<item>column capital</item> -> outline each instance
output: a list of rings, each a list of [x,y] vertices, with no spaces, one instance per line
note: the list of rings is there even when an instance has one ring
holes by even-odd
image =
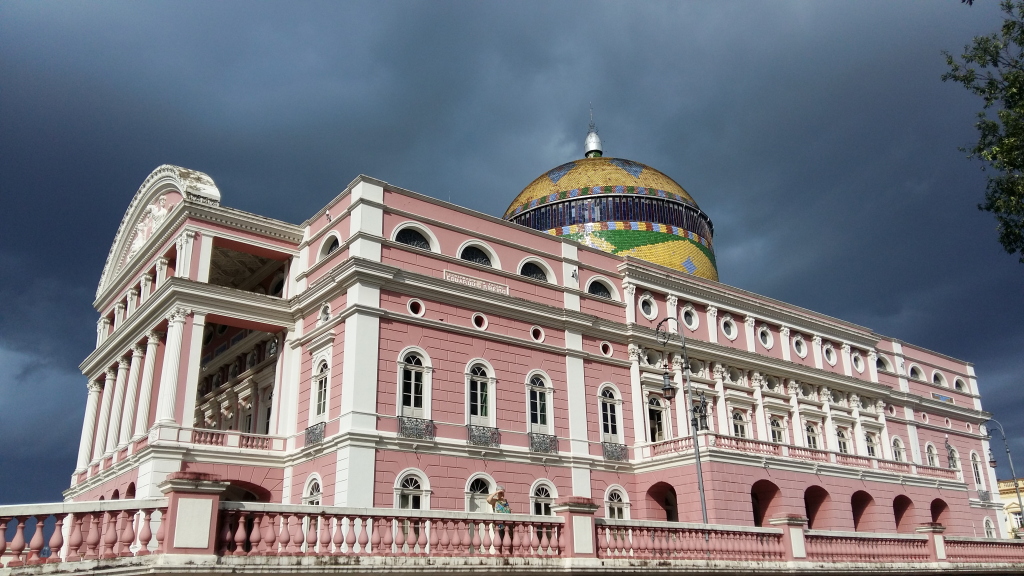
[[[851,352],[851,347],[848,343],[843,343],[841,347],[841,351],[844,353],[848,353],[847,354]]]
[[[146,337],[148,341],[147,344],[153,344],[157,343],[163,339],[166,333],[154,330],[152,330],[147,333]]]
[[[99,393],[103,388],[103,384],[95,381],[89,381],[87,384],[87,388],[90,393]]]
[[[169,259],[166,257],[162,256],[156,259],[157,264],[163,266],[167,266],[169,263]]]
[[[814,335],[812,339],[813,344],[816,346],[821,346],[822,342],[822,338],[818,335]]]
[[[178,306],[170,310],[165,318],[170,323],[183,323],[188,315],[192,314],[193,310]]]
[[[708,305],[706,308],[707,313],[709,317],[713,319],[717,317],[718,311],[718,309],[714,306]]]
[[[753,316],[749,315],[748,314],[745,318],[745,322],[746,326],[753,328],[755,326],[756,320]]]
[[[622,286],[624,294],[630,297],[632,297],[635,295],[636,287],[635,285],[629,282],[623,282]]]
[[[673,294],[669,294],[666,299],[667,306],[674,308],[678,305],[678,297]]]
[[[130,361],[127,359],[122,357],[118,359],[118,369],[121,370],[126,370],[128,369],[130,365]]]
[[[105,375],[107,380],[112,380],[116,378],[116,370],[113,368],[109,368],[105,370]]]
[[[143,345],[135,344],[132,348],[131,352],[133,357],[139,357],[139,358],[143,357],[145,353]]]
[[[790,328],[785,325],[781,325],[779,331],[781,336],[785,338],[788,338],[790,334]]]

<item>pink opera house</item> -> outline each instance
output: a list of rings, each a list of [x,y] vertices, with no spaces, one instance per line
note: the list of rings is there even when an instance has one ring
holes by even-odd
[[[293,224],[225,207],[219,189],[207,174],[165,164],[148,176],[131,201],[109,252],[93,305],[99,313],[95,351],[83,361],[85,414],[78,458],[64,502],[0,508],[0,574],[108,569],[119,573],[397,571],[561,571],[600,574],[656,568],[664,573],[715,570],[804,573],[821,570],[1004,573],[1024,571],[1023,542],[1006,539],[987,440],[979,384],[970,363],[719,282],[710,219],[683,188],[661,172],[637,162],[603,156],[596,132],[587,137],[586,157],[557,167],[528,185],[499,219],[360,175],[303,224]],[[513,515],[494,515],[485,498],[504,485]]]

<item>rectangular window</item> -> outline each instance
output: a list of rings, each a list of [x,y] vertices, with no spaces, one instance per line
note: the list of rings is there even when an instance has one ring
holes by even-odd
[[[470,407],[471,423],[481,425],[489,425],[488,414],[488,382],[475,379],[470,379]]]
[[[406,368],[407,369],[403,369],[402,394],[402,415],[420,418],[423,417],[423,372]]]
[[[530,422],[532,425],[547,426],[547,394],[543,391],[532,389],[530,391]]]
[[[327,400],[327,378],[322,378],[318,380],[317,388],[316,409],[316,415],[319,416],[326,414]]]

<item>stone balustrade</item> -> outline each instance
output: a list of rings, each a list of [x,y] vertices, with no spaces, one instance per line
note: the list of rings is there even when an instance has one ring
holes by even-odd
[[[782,529],[690,524],[667,522],[634,521],[599,519],[596,527],[598,558],[609,558],[720,560],[755,561],[785,560],[785,552]]]
[[[851,533],[819,531],[807,531],[805,535],[806,554],[809,560],[829,562],[873,562],[896,563],[922,563],[931,561],[927,535],[877,534]]]
[[[366,509],[225,502],[221,504],[221,526],[217,536],[216,548],[219,554],[237,556],[325,556],[348,555],[483,556],[561,556],[566,547],[561,518],[548,516],[506,515],[391,509]]]
[[[944,543],[945,553],[948,560],[952,562],[973,563],[983,562],[992,563],[1020,563],[1024,573],[1024,540],[996,540],[984,538],[978,538],[947,536]]]
[[[161,521],[167,510],[167,499],[129,500],[13,506],[0,506],[0,564],[10,568],[21,566],[145,555],[162,553],[164,536]],[[5,536],[10,526],[15,526],[13,539],[8,542]],[[158,527],[154,533],[154,522]]]

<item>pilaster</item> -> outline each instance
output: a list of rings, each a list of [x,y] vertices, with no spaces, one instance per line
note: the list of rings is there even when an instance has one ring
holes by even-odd
[[[717,319],[718,309],[715,307],[710,305],[706,307],[706,322],[708,333],[708,338],[710,342],[718,344],[718,328]]]

